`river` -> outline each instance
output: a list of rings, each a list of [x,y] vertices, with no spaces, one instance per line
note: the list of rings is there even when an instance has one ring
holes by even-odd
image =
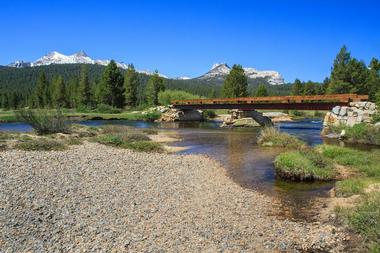
[[[273,163],[274,158],[280,151],[275,148],[264,148],[257,145],[256,141],[260,128],[223,129],[219,127],[220,122],[182,122],[160,124],[140,121],[113,120],[111,121],[101,120],[85,121],[79,123],[90,126],[98,126],[106,124],[118,124],[131,126],[139,128],[156,128],[161,131],[179,138],[180,141],[170,144],[176,146],[186,146],[186,150],[178,153],[183,154],[200,154],[209,156],[219,161],[226,169],[227,174],[237,183],[247,188],[260,191],[273,196],[279,207],[275,214],[278,214],[295,219],[312,219],[315,201],[322,197],[327,197],[335,182],[300,183],[288,182],[276,178]],[[296,136],[312,146],[320,144],[324,142],[320,134],[323,122],[319,119],[306,119],[297,121],[275,124],[280,130]],[[24,123],[0,123],[0,131],[28,132],[32,130],[30,126]]]

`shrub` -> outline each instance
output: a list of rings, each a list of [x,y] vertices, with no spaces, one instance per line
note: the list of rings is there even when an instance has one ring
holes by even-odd
[[[112,114],[121,113],[122,111],[121,109],[113,107],[109,105],[105,104],[99,104],[94,111],[94,112],[101,113],[108,113]]]
[[[204,117],[209,118],[211,119],[216,117],[217,115],[215,111],[213,110],[205,110],[204,112],[203,110],[204,116]]]
[[[368,243],[373,250],[380,250],[380,244],[379,246],[380,238],[380,192],[373,192],[373,193],[366,195],[360,204],[360,205],[350,211],[347,216],[349,223],[354,230],[356,232],[362,235],[362,236]]]
[[[202,98],[198,95],[196,95],[185,91],[179,90],[167,90],[163,91],[158,94],[158,98],[159,104],[164,105],[168,105],[172,104],[172,101],[175,100],[193,99]]]
[[[140,115],[142,116],[142,120],[149,121],[153,122],[153,121],[157,120],[161,117],[161,113],[159,112],[149,112],[145,114]]]
[[[31,125],[38,135],[57,133],[70,133],[70,125],[66,117],[64,117],[60,109],[56,110],[35,110],[23,109],[16,112],[18,120],[25,122]]]
[[[275,159],[275,163],[276,175],[282,178],[297,181],[324,180],[331,180],[336,178],[337,172],[331,162],[320,154],[312,150],[302,151],[290,151],[279,154]]]
[[[313,116],[317,118],[323,118],[325,114],[324,112],[318,111],[314,111]]]
[[[300,117],[305,116],[305,113],[301,111],[293,110],[292,109],[289,113],[289,115],[296,117]]]
[[[280,132],[276,129],[272,127],[269,127],[262,129],[258,138],[258,143],[263,146],[269,146],[286,148],[291,149],[302,149],[306,147],[305,143],[300,140],[297,138],[286,133],[282,133]]]
[[[96,139],[98,142],[102,144],[116,146],[121,146],[119,145],[123,144],[123,139],[121,135],[117,135],[107,134],[106,135],[102,135],[97,137]]]
[[[63,142],[52,139],[42,138],[36,138],[38,139],[34,139],[18,142],[15,146],[15,148],[28,151],[49,151],[54,150],[58,151],[66,149],[67,147]]]

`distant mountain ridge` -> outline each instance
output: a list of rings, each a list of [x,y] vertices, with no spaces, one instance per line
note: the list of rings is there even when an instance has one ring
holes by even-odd
[[[91,64],[102,65],[104,66],[109,64],[110,60],[95,60],[91,58],[83,51],[78,52],[71,55],[65,55],[56,51],[53,51],[40,58],[33,62],[20,61],[16,61],[6,66],[11,67],[19,68],[52,65],[67,64]],[[211,70],[201,76],[195,78],[185,77],[170,78],[167,76],[159,73],[160,76],[167,79],[188,80],[200,80],[221,83],[229,73],[231,69],[226,63],[217,63],[212,66]],[[284,79],[278,71],[261,71],[248,67],[244,69],[245,73],[248,78],[254,80],[263,80],[272,85],[279,85],[285,83]],[[124,69],[128,68],[128,64],[121,62],[116,62],[117,66]],[[144,70],[136,70],[137,72],[149,75],[153,75],[153,72]]]

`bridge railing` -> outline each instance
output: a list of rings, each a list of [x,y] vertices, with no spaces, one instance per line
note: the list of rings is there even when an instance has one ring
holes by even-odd
[[[368,95],[346,94],[333,94],[331,95],[318,95],[296,96],[281,96],[259,97],[251,97],[229,98],[205,99],[176,100],[172,101],[172,105],[187,105],[222,104],[250,104],[281,103],[293,103],[329,103],[333,102],[342,103],[356,102],[359,101],[368,100]]]

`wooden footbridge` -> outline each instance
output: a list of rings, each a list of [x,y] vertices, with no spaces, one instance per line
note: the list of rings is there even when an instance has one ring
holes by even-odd
[[[323,95],[301,96],[281,96],[259,97],[222,98],[214,99],[202,99],[180,100],[172,101],[174,108],[185,111],[201,109],[229,109],[250,110],[254,110],[258,109],[263,110],[267,109],[268,110],[278,109],[283,110],[330,110],[335,106],[348,106],[350,102],[356,102],[368,100],[368,95],[346,94],[335,94],[333,95]]]

